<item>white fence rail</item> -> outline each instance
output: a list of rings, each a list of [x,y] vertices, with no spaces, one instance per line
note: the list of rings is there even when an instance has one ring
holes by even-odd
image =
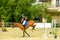
[[[47,28],[51,28],[51,25],[53,24],[49,23],[34,23],[36,24],[36,28],[45,28],[43,27]]]
[[[35,23],[37,29],[38,28],[45,28],[43,27],[47,28],[51,28],[51,23]],[[9,27],[13,26],[13,23],[11,22],[5,22],[5,27]],[[1,25],[0,24],[0,26],[1,26]]]

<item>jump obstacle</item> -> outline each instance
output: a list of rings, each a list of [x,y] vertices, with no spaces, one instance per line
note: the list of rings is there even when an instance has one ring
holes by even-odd
[[[52,31],[49,33],[52,35],[49,35],[55,38],[57,38],[57,34],[56,27],[56,20],[55,19],[51,21],[53,22],[51,23],[52,25]]]

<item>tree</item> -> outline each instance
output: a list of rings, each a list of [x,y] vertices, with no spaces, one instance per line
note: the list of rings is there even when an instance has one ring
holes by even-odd
[[[16,21],[20,22],[22,13],[28,16],[29,17],[28,15],[30,15],[30,11],[27,9],[31,9],[30,8],[32,4],[31,3],[35,1],[29,0],[0,0],[0,17],[4,19],[4,21],[10,21],[11,22]]]
[[[37,0],[0,0],[0,18],[1,18],[5,19],[3,20],[9,22],[14,22],[15,21],[20,22],[22,17],[20,16],[23,14],[25,14],[28,18],[28,20],[33,19],[35,19],[33,18],[38,16],[39,17],[44,17],[44,15],[46,12],[44,9],[44,8],[41,4],[37,5],[33,5],[32,7],[32,3],[33,3]]]

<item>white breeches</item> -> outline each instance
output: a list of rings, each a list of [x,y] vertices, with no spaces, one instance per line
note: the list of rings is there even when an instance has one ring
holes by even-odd
[[[25,19],[22,24],[25,25],[26,21]]]

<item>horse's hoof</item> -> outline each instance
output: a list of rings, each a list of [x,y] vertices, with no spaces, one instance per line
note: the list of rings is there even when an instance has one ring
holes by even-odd
[[[30,37],[30,36],[31,35],[27,36]]]
[[[24,37],[26,36],[21,36]]]
[[[30,37],[30,36],[29,35],[29,37]]]
[[[57,35],[55,35],[54,38],[57,38]]]
[[[52,32],[49,33],[52,34]]]

